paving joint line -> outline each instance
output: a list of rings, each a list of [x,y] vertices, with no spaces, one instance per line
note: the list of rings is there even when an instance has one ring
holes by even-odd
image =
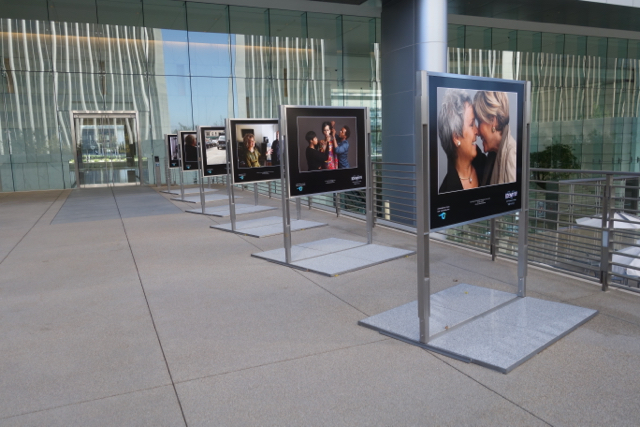
[[[176,388],[173,378],[157,328],[146,292],[142,280],[128,235],[124,221],[122,217],[115,192],[112,187],[111,190],[120,218],[123,229],[136,271],[143,294],[148,310],[150,317],[166,367],[180,410],[185,426],[188,426],[185,413]]]
[[[206,375],[199,377],[178,381],[177,384],[181,384],[196,381],[203,379],[218,377],[254,369],[301,360],[307,358],[331,353],[335,352],[369,345],[392,340],[392,338],[386,336],[382,339],[369,342],[348,346],[338,348],[300,356],[276,361],[259,365],[250,366],[238,369],[214,374]]]
[[[351,307],[360,313],[365,316],[370,317],[370,315],[364,312],[335,294],[324,287],[309,277],[306,276],[302,274],[303,272],[299,270],[292,268],[290,269],[309,281],[318,287],[339,300],[345,304]]]
[[[0,262],[0,266],[4,262],[15,249],[24,239],[31,231],[58,200],[65,190],[61,190],[57,197],[55,199],[33,224],[29,229],[11,249]]]
[[[94,402],[115,397],[117,397],[135,393],[147,391],[165,387],[169,386],[171,384],[165,384],[156,386],[114,394],[97,398],[74,402],[69,403],[36,410],[8,416],[0,417],[0,420],[4,420],[48,411],[72,406]]]
[[[512,404],[523,411],[529,414],[535,418],[552,427],[554,425],[515,402],[495,390],[484,384],[470,375],[464,372],[458,368],[454,366],[448,361],[442,358],[447,356],[438,355],[428,350],[424,349],[428,354],[445,364],[477,384],[495,394],[501,398]]]

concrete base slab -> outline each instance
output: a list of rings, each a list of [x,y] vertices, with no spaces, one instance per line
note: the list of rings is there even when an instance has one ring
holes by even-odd
[[[199,194],[192,196],[185,196],[184,198],[176,197],[170,200],[197,204],[201,204],[200,196]],[[205,199],[205,203],[207,202],[214,201],[227,200],[229,195],[225,194],[221,194],[215,193],[208,194],[204,194]],[[237,196],[236,196],[236,198],[242,198]]]
[[[236,204],[236,215],[254,213],[271,210],[275,210],[278,208],[269,206],[259,205]],[[220,206],[208,207],[205,210],[207,215],[219,217],[226,217],[230,216],[229,205]],[[185,211],[191,213],[202,214],[202,209],[194,209]]]
[[[369,267],[384,262],[414,254],[416,252],[373,244],[367,244],[341,239],[331,238],[292,246],[291,250],[292,262],[286,264],[284,248],[252,254],[252,256],[291,267],[328,276],[335,276]]]
[[[259,238],[276,235],[283,234],[283,222],[282,217],[276,216],[272,216],[264,218],[236,222],[236,230],[233,232],[231,223],[227,223],[218,225],[211,225],[210,228],[218,229],[231,232],[238,234]],[[313,221],[303,220],[291,220],[291,231],[297,231],[324,226],[328,224]]]
[[[429,329],[430,339],[427,345],[420,342],[417,300],[358,322],[362,326],[376,330],[384,334],[457,359],[487,367],[506,374],[595,316],[598,311],[560,303],[547,301],[528,297],[519,299],[512,294],[465,284],[460,284],[431,296],[431,312]]]
[[[195,194],[199,194],[200,190],[199,187],[193,187],[191,188],[185,188],[184,190],[184,194],[186,195]],[[161,190],[162,194],[163,193],[174,195],[179,195],[181,194],[179,185],[177,189],[174,188],[170,191],[165,190]],[[219,190],[215,189],[205,187],[204,192],[206,193],[210,193],[218,191]]]

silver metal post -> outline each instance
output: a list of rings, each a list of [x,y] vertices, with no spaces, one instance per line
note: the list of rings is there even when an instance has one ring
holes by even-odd
[[[184,191],[183,172],[184,172],[182,168],[182,159],[180,159],[179,177],[180,179],[180,189],[181,199],[184,199]]]
[[[416,144],[416,177],[417,243],[417,277],[418,311],[420,338],[421,343],[427,344],[429,340],[430,294],[429,233],[430,229],[429,214],[430,210],[429,201],[429,164],[427,108],[427,75],[425,71],[417,73],[417,86],[418,94],[415,100]]]
[[[199,187],[200,193],[201,211],[204,215],[206,211],[205,205],[204,186],[204,179],[203,175],[204,171],[203,158],[201,150],[204,145],[204,141],[200,141],[200,130],[198,126],[197,131],[197,138],[198,144],[197,149],[198,163],[200,170],[196,173],[198,173]]]
[[[522,157],[522,177],[521,200],[521,209],[519,214],[518,233],[518,284],[517,297],[526,297],[526,281],[528,266],[528,242],[529,208],[530,164],[529,155],[531,131],[530,133],[531,119],[531,83],[527,82],[525,90],[524,110],[525,134],[523,138]]]
[[[600,276],[602,287],[602,291],[607,291],[609,284],[610,256],[610,246],[613,219],[612,198],[613,174],[607,174],[605,187],[603,195],[602,206],[602,223],[601,227],[602,231],[602,242],[600,268]]]
[[[236,222],[235,199],[233,182],[233,167],[231,151],[233,148],[233,144],[229,140],[226,145],[227,169],[227,176],[226,180],[227,184],[227,189],[229,201],[229,206],[230,216],[232,231],[236,232]],[[225,133],[229,138],[231,134],[230,129],[231,124],[230,124],[229,120],[225,119],[225,125],[226,131]]]
[[[490,221],[490,252],[492,257],[492,261],[495,261],[497,257],[496,236],[496,220],[497,219],[493,218]]]
[[[256,183],[253,184],[254,192],[254,202],[255,206],[258,206],[258,184]]]
[[[312,197],[310,196],[308,196],[308,209],[311,210],[312,204]]]
[[[301,200],[299,196],[297,199],[296,197],[296,216],[297,220],[301,220]]]
[[[365,148],[366,168],[366,176],[367,184],[365,192],[366,226],[367,224],[367,238],[368,244],[373,244],[373,229],[374,225],[373,206],[373,192],[372,169],[370,150],[371,137],[369,129],[367,131],[367,143]],[[370,125],[369,118],[369,108],[366,108],[366,126],[368,129]]]
[[[339,217],[340,215],[340,209],[338,201],[337,194],[335,193],[333,193],[333,201],[335,206],[336,216]]]
[[[285,258],[286,263],[289,264],[292,262],[291,249],[291,230],[290,207],[288,168],[288,160],[287,137],[282,131],[286,129],[286,125],[283,121],[285,117],[285,107],[282,105],[281,110],[280,123],[281,127],[280,131],[281,139],[281,181],[282,193],[283,227]]]
[[[268,183],[268,198],[271,199],[272,197],[272,185],[275,185],[275,181],[272,181]]]

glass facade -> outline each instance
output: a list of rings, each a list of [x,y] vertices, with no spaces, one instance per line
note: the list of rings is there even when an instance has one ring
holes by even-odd
[[[640,56],[640,41],[601,37],[570,35],[450,24],[448,28],[449,45],[448,68],[450,73],[532,81],[531,165],[535,167],[576,168],[587,170],[640,171],[640,125],[638,121],[640,110],[639,62]]]
[[[198,125],[222,126],[226,117],[277,118],[277,105],[358,105],[372,108],[373,145],[380,140],[379,19],[336,15],[163,0],[126,1],[104,0],[89,3],[70,0],[51,0],[30,5],[29,16],[21,16],[22,10],[5,10],[12,18],[0,17],[0,191],[16,191],[73,188],[78,185],[74,165],[79,159],[87,167],[88,157],[77,158],[79,141],[74,136],[73,112],[137,112],[142,177],[145,182],[154,182],[153,158],[158,155],[165,162],[164,134],[193,129]],[[104,154],[110,150],[95,148],[95,153]],[[103,161],[100,155],[94,154],[91,161]]]

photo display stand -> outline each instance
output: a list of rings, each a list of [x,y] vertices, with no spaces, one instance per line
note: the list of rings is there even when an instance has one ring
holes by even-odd
[[[417,75],[416,119],[417,290],[418,300],[363,320],[359,324],[400,340],[464,361],[476,363],[503,373],[507,373],[595,316],[598,311],[526,297],[530,122],[531,112],[530,82],[422,72]],[[431,295],[430,258],[430,233],[453,227],[499,217],[508,214],[516,214],[518,218],[518,280],[512,293],[462,283]],[[492,170],[490,161],[492,152],[497,152]]]
[[[162,192],[170,194],[180,194],[177,192],[171,192],[171,181],[173,177],[173,170],[181,167],[179,155],[180,155],[180,151],[177,142],[177,134],[165,134],[164,137],[165,142],[166,158],[166,170],[167,190],[163,190]]]
[[[225,132],[225,127],[203,126],[198,126],[196,131],[198,148],[198,156],[199,168],[201,172],[199,175],[199,188],[200,192],[199,196],[185,197],[182,201],[201,204],[200,208],[185,211],[191,213],[216,216],[220,207],[207,207],[205,203],[214,201],[227,200],[229,195],[215,193],[219,190],[209,188],[205,190],[204,185],[204,177],[227,175],[227,158],[226,149],[219,144],[220,137],[224,138]]]
[[[410,255],[415,252],[373,244],[373,200],[370,153],[370,128],[369,109],[365,107],[290,106],[284,105],[280,107],[280,133],[282,141],[282,196],[284,248],[252,254],[253,256],[283,265],[328,276],[335,276]],[[300,197],[350,191],[364,191],[365,202],[367,243],[336,238],[330,238],[292,246],[291,232],[296,230],[300,220]],[[296,199],[297,221],[291,221],[290,199]]]
[[[241,230],[243,224],[236,221],[236,215],[254,213],[277,209],[270,206],[259,205],[257,183],[272,181],[280,177],[280,168],[269,164],[267,160],[268,150],[265,138],[273,142],[277,131],[277,119],[226,119],[225,125],[227,164],[227,180],[228,206],[219,206],[208,210],[209,215],[221,217],[230,217],[231,222],[227,224],[212,225],[209,227],[239,234],[247,234]],[[254,205],[246,204],[235,204],[235,184],[247,184],[254,183]],[[253,159],[254,164],[247,164],[247,158]],[[252,143],[253,147],[245,147],[245,142]]]

